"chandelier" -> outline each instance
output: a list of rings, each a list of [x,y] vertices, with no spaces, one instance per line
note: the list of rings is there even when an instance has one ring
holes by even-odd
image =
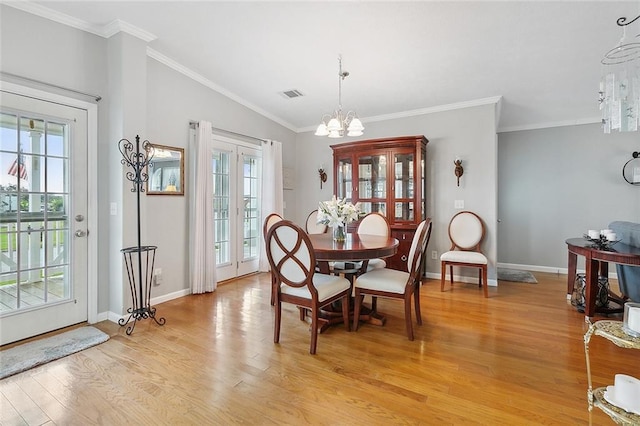
[[[623,28],[623,35],[618,44],[606,53],[601,61],[603,67],[602,78],[600,82],[599,97],[600,109],[602,113],[602,125],[604,133],[610,133],[613,129],[621,132],[632,131],[637,131],[640,118],[640,60],[640,42],[637,35],[628,40],[626,32],[626,26],[636,21],[639,16],[628,22],[626,17],[622,17],[617,20],[617,25]]]
[[[342,58],[340,54],[338,58],[339,65],[338,84],[338,109],[334,110],[333,114],[326,114],[322,117],[322,121],[315,133],[316,136],[327,136],[330,138],[340,138],[344,136],[346,131],[347,136],[362,136],[364,127],[354,111],[350,111],[345,114],[342,110],[341,91],[342,93],[342,82],[350,73],[342,70]]]

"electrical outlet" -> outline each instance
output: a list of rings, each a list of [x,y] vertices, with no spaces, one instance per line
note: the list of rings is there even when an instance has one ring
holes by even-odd
[[[155,286],[159,286],[162,282],[162,270],[161,268],[157,268],[156,270],[155,268],[153,282]]]
[[[464,200],[455,200],[454,203],[454,208],[457,209],[464,209]]]
[[[431,258],[434,259],[438,259],[438,255],[437,251],[433,250],[431,253]]]

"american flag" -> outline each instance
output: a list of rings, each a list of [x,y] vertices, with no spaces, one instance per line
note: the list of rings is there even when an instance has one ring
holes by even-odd
[[[8,174],[12,176],[19,176],[20,179],[27,180],[27,171],[24,157],[21,152],[16,158],[8,170]]]

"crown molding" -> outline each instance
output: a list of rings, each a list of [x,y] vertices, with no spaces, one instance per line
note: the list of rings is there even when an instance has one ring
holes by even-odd
[[[480,106],[494,104],[498,104],[502,98],[501,96],[492,97],[479,99],[431,107],[401,112],[368,117],[362,120],[364,122],[372,122],[403,118],[435,113]]]
[[[496,133],[501,133],[521,131],[534,130],[549,128],[572,126],[591,124],[602,124],[602,118],[586,118],[584,119],[580,119],[552,122],[540,123],[528,125],[499,128]]]
[[[300,131],[296,127],[289,123],[248,102],[244,99],[216,84],[199,74],[157,51],[147,46],[147,56],[171,68],[180,73],[238,103],[269,119],[294,132]]]
[[[1,3],[19,10],[65,25],[87,32],[103,37],[101,28],[93,25],[85,21],[65,14],[38,4],[28,1],[2,1]]]
[[[147,43],[157,39],[157,36],[147,31],[126,22],[119,19],[117,19],[102,27],[102,37],[109,38],[116,34],[120,32],[124,32],[140,39]]]
[[[417,116],[453,110],[461,109],[478,106],[496,104],[500,108],[502,96],[491,97],[450,104],[443,105],[388,114],[360,118],[363,123],[367,123],[397,119]],[[300,132],[316,131],[316,126],[311,126],[297,130]]]
[[[158,38],[151,33],[147,31],[121,20],[117,19],[105,25],[94,25],[85,21],[35,3],[28,1],[2,1],[3,4],[43,18],[105,38],[109,38],[119,32],[124,32],[140,39],[148,43]]]

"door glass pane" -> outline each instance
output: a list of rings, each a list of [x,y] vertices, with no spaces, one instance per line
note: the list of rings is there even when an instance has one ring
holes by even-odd
[[[70,191],[68,173],[70,165],[68,125],[25,116],[2,113],[0,119],[0,202],[0,313],[32,307],[72,297],[70,283],[70,233],[68,222]]]
[[[386,216],[386,203],[382,202],[360,202],[361,209],[365,213],[377,212],[385,216]]]
[[[244,222],[243,229],[243,241],[242,260],[254,258],[258,256],[258,247],[260,235],[259,200],[259,175],[260,159],[256,157],[244,155],[242,168],[244,185],[243,194],[244,198],[243,209],[243,218]]]
[[[337,177],[337,198],[346,198],[348,202],[352,200],[352,163],[350,159],[340,159],[338,164]]]
[[[414,202],[395,202],[395,221],[414,221]]]
[[[243,155],[242,169],[244,185],[244,203],[243,207],[244,213],[244,221],[242,241],[242,260],[254,258],[258,256],[258,247],[260,235],[260,210],[259,195],[258,191],[260,183],[258,179],[260,162],[258,158],[251,156]]]
[[[230,168],[230,156],[228,152],[214,151],[212,162],[213,176],[213,210],[214,218],[216,265],[219,265],[230,262],[230,214],[229,210],[230,202],[230,190],[229,186],[230,180],[229,172]]]
[[[395,193],[395,198],[414,198],[413,177],[413,154],[396,154],[394,163]]]
[[[358,161],[359,185],[359,199],[376,198],[386,198],[386,156],[382,155],[378,156],[361,156]]]

